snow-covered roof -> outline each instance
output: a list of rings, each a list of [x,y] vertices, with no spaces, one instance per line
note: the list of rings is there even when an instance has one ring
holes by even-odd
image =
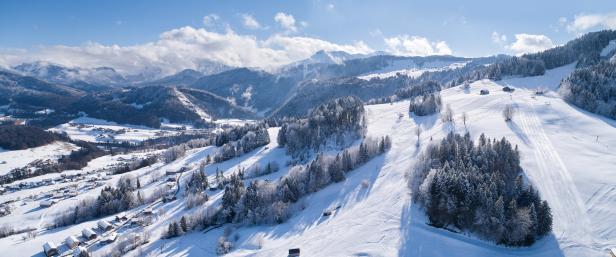
[[[82,235],[88,238],[92,236],[96,236],[96,234],[93,230],[89,228],[86,228],[82,230]]]
[[[53,249],[57,249],[57,246],[52,242],[46,242],[43,246],[45,252],[46,252]]]
[[[70,245],[77,244],[80,242],[75,236],[70,236],[65,239],[65,243],[70,246]]]
[[[97,224],[99,228],[103,228],[104,229],[112,226],[111,224],[104,220],[101,220],[97,222]]]

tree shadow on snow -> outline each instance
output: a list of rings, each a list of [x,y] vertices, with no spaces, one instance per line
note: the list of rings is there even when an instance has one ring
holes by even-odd
[[[523,143],[528,146],[530,145],[530,140],[524,131],[513,121],[508,121],[510,122],[506,122],[507,126],[512,130]]]
[[[401,217],[401,244],[398,252],[398,256],[412,256],[416,257],[429,256],[534,256],[557,257],[564,257],[561,247],[552,233],[539,240],[529,247],[508,247],[497,245],[491,242],[478,239],[474,237],[427,225],[428,219],[422,210],[414,203],[408,203],[403,209]]]
[[[416,125],[422,127],[422,129],[427,130],[431,129],[436,123],[439,117],[439,114],[435,114],[424,116],[418,116],[413,113],[409,113],[409,117],[413,120]]]
[[[385,156],[381,155],[347,174],[347,178],[343,181],[338,183],[332,184],[315,193],[309,194],[296,203],[300,205],[305,204],[306,209],[301,209],[288,220],[281,224],[272,227],[267,233],[268,237],[275,238],[281,238],[289,235],[300,234],[309,229],[336,217],[339,212],[343,212],[348,205],[352,205],[364,199],[368,196],[373,186],[375,181],[378,177],[385,161]],[[332,215],[327,217],[323,216],[324,211],[328,211],[333,210]]]

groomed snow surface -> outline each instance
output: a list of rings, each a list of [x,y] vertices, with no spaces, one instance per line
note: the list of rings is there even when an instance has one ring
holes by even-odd
[[[327,187],[302,199],[300,204],[306,207],[283,224],[268,226],[238,226],[228,225],[208,231],[194,231],[174,239],[158,239],[169,223],[199,209],[185,210],[182,197],[173,202],[156,204],[156,209],[165,209],[165,214],[146,228],[152,232],[152,240],[138,250],[130,252],[128,256],[215,256],[217,240],[226,228],[232,228],[233,251],[227,256],[286,256],[289,248],[300,248],[302,256],[551,256],[584,257],[607,256],[607,249],[616,247],[616,153],[616,122],[581,110],[566,103],[553,93],[534,95],[534,89],[538,86],[553,89],[567,71],[555,69],[547,72],[545,76],[529,78],[516,78],[495,82],[485,80],[472,83],[469,89],[451,88],[441,92],[445,105],[450,105],[455,114],[455,125],[443,124],[438,115],[419,117],[408,114],[408,101],[367,106],[368,136],[378,137],[388,135],[392,137],[393,145],[390,151],[349,173],[345,181]],[[521,153],[521,164],[528,178],[550,204],[554,218],[554,230],[552,234],[525,248],[508,248],[477,239],[471,235],[459,234],[428,226],[422,210],[410,201],[406,174],[412,169],[417,157],[430,142],[439,140],[451,131],[462,133],[469,132],[476,140],[482,132],[492,139],[504,137],[518,146]],[[258,162],[262,165],[273,159],[281,164],[281,171],[258,178],[275,180],[289,171],[283,164],[288,160],[282,148],[278,148],[275,139],[278,128],[270,128],[271,143],[228,161],[206,167],[210,183],[217,168],[229,174]],[[9,256],[41,256],[42,244],[47,241],[60,242],[69,235],[78,234],[81,229],[94,226],[95,221],[39,234],[37,238],[22,243],[20,235],[0,239],[0,247]],[[163,166],[162,164],[136,171],[136,175],[143,176],[157,172],[188,166],[193,173],[198,162],[214,151],[215,146],[191,150],[184,158]],[[506,123],[500,114],[506,104],[512,104],[517,110],[512,122]],[[206,205],[219,205],[223,191],[208,191],[210,198]],[[103,254],[110,249],[111,245],[95,248],[94,256]],[[162,182],[148,182],[143,190],[152,190]],[[322,212],[340,206],[330,217],[323,217]],[[514,93],[502,92],[504,85],[516,86]],[[414,131],[420,125],[423,130],[418,144]],[[465,127],[460,118],[464,112],[468,117]],[[480,89],[489,89],[490,95],[479,95]],[[7,221],[0,218],[0,224]]]

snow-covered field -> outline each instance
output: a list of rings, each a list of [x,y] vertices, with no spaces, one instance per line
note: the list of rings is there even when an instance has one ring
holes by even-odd
[[[73,150],[77,149],[76,145],[64,142],[55,142],[50,144],[38,147],[21,150],[15,150],[11,151],[0,149],[0,175],[4,175],[13,169],[23,167],[36,160],[55,160],[61,156],[68,154]]]
[[[461,68],[467,64],[464,62],[450,62],[436,61],[425,63],[421,66],[418,66],[414,61],[410,60],[397,60],[399,61],[394,61],[386,67],[357,77],[360,79],[365,80],[369,80],[373,78],[379,78],[381,79],[398,76],[398,74],[407,76],[413,78],[419,77],[421,75],[426,72],[438,71]]]
[[[553,91],[540,96],[533,93],[537,87],[555,90],[559,81],[573,69],[573,64],[549,71],[542,77],[512,78],[496,82],[485,80],[472,83],[468,89],[450,88],[441,92],[444,104],[450,105],[455,114],[455,125],[444,124],[437,115],[418,117],[408,114],[408,101],[366,106],[369,136],[378,137],[390,134],[393,142],[391,150],[349,173],[344,181],[327,187],[302,199],[300,205],[306,207],[283,224],[268,226],[240,226],[228,225],[205,232],[195,231],[173,239],[159,239],[169,223],[202,208],[186,209],[181,194],[178,200],[166,203],[156,203],[155,208],[165,212],[147,228],[153,238],[139,250],[130,252],[129,256],[216,256],[216,244],[225,229],[232,229],[233,238],[237,235],[233,250],[228,256],[286,256],[289,248],[301,248],[302,256],[551,256],[584,257],[607,256],[607,249],[616,247],[616,172],[616,121],[583,111],[566,103]],[[554,218],[553,233],[530,247],[508,248],[477,239],[471,235],[459,234],[426,225],[426,218],[422,211],[410,201],[411,196],[407,186],[407,173],[412,169],[417,157],[430,142],[437,141],[451,131],[470,134],[475,140],[482,132],[491,138],[505,138],[518,146],[521,153],[521,164],[528,178],[550,204]],[[205,167],[211,183],[216,169],[228,174],[257,163],[263,165],[270,161],[278,161],[281,171],[257,178],[274,180],[287,173],[285,149],[279,148],[276,142],[277,128],[269,128],[271,143],[233,159]],[[95,220],[67,228],[41,232],[36,238],[23,241],[21,234],[0,239],[0,247],[7,256],[41,256],[42,244],[48,241],[60,242],[70,235],[77,235],[83,227],[94,227]],[[146,195],[163,185],[165,181],[156,181],[157,173],[189,167],[179,182],[181,186],[204,158],[215,151],[217,147],[210,146],[191,150],[182,158],[168,164],[157,164],[130,173],[145,180],[143,190]],[[47,209],[37,209],[35,200],[6,217],[0,217],[0,224],[18,222],[17,215],[23,215],[29,227],[49,222],[49,215],[97,193],[95,188]],[[501,115],[504,105],[512,104],[517,110],[512,122],[505,122]],[[85,170],[98,168],[117,161],[106,156],[92,161]],[[208,191],[210,198],[205,207],[220,204],[222,190]],[[94,256],[108,252],[113,245],[95,247]],[[418,125],[424,129],[418,144],[414,130]],[[340,206],[330,217],[323,217],[322,212]],[[517,89],[512,93],[502,91],[503,86],[512,86]],[[115,184],[120,174],[104,183]],[[489,89],[490,95],[479,95],[481,89]],[[467,114],[468,120],[464,126],[461,116]],[[22,198],[35,192],[20,192]],[[137,213],[142,207],[127,212]]]
[[[76,140],[81,140],[91,142],[107,142],[118,141],[137,142],[158,137],[172,135],[178,132],[171,130],[156,129],[143,126],[129,125],[121,125],[114,122],[88,117],[81,117],[71,121],[68,123],[62,124],[50,129],[50,131],[67,133],[70,138]],[[173,129],[173,124],[166,126]]]

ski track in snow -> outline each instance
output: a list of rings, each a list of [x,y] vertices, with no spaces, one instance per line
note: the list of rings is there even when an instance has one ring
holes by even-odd
[[[528,103],[524,106],[530,106],[522,110],[517,117],[521,122],[522,129],[530,140],[536,162],[539,169],[527,169],[526,173],[537,177],[538,180],[545,181],[551,181],[551,183],[541,183],[535,184],[539,189],[542,194],[543,198],[547,200],[551,206],[554,220],[554,231],[558,239],[562,242],[568,242],[564,247],[580,247],[580,243],[585,247],[592,247],[593,239],[589,230],[591,227],[591,223],[586,212],[586,207],[569,172],[547,136],[535,112],[534,103]]]

